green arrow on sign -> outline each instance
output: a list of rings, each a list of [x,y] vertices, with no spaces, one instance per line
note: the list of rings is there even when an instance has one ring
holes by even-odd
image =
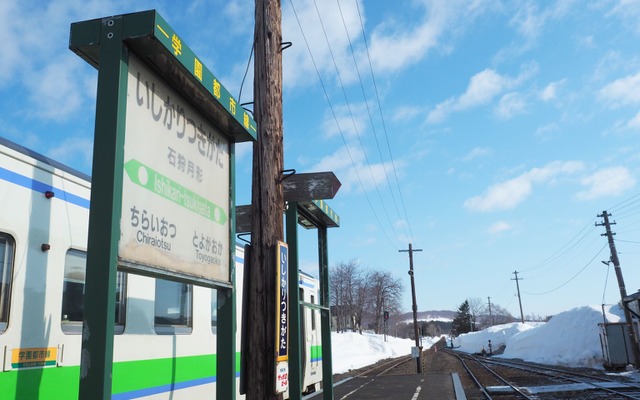
[[[221,225],[225,224],[228,219],[224,209],[172,180],[166,177],[145,165],[134,159],[132,159],[124,164],[125,171],[131,182],[148,190],[189,210],[199,215],[207,218]]]

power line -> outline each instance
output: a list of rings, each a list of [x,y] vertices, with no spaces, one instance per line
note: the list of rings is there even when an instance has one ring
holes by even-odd
[[[371,209],[378,224],[392,247],[395,247],[380,220],[365,189],[361,178],[350,151],[343,131],[341,127],[332,104],[325,85],[320,73],[306,36],[292,0],[290,0],[290,3],[305,43],[313,65],[318,77],[322,89],[339,132],[352,165],[356,173],[357,178],[362,189],[368,204]]]
[[[359,67],[355,57],[355,53],[349,32],[346,23],[340,2],[337,0],[337,3],[344,29],[348,40],[351,53],[363,96],[375,141],[382,164],[383,169],[391,197],[399,219],[402,220],[391,184],[382,152],[378,138],[377,133],[369,105]],[[406,228],[406,224],[403,224],[403,228],[406,236],[413,240],[413,237],[409,235]]]
[[[317,6],[316,0],[314,0],[314,6],[319,19],[321,28],[324,35],[335,70],[341,90],[343,94],[349,115],[357,138],[364,155],[366,163],[368,168],[380,201],[388,222],[396,238],[400,243],[400,239],[391,220],[383,201],[378,185],[378,184],[372,169],[367,152],[364,145],[352,111],[351,105],[346,92],[345,86],[334,55],[321,15]]]
[[[526,272],[535,270],[547,265],[563,256],[567,254],[586,238],[589,233],[593,232],[596,229],[593,225],[593,218],[574,236],[571,239],[552,254],[541,262],[521,271]],[[587,232],[584,231],[590,226],[591,230]],[[584,232],[585,232],[581,237],[580,235]]]
[[[379,109],[380,115],[388,149],[398,191],[405,217],[405,220],[411,236],[413,239],[413,235],[404,200],[397,175],[397,171],[392,153],[385,121],[382,110],[380,98],[373,70],[368,44],[365,33],[364,25],[360,9],[358,0],[355,0],[356,5],[361,25],[363,37],[364,41],[373,84]]]
[[[533,295],[544,295],[555,291],[567,285],[568,284],[583,272],[595,259],[595,258],[599,256],[606,246],[605,244],[595,255],[591,260],[587,263],[575,274],[569,279],[562,284],[550,290],[543,292],[536,293],[534,292],[525,292],[526,294]]]

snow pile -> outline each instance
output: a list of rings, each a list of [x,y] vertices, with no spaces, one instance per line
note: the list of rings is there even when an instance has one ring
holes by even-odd
[[[491,340],[493,350],[496,350],[507,343],[513,336],[527,331],[536,327],[542,323],[510,323],[506,324],[493,326],[482,331],[463,334],[458,337],[453,339],[453,344],[455,348],[468,353],[480,353],[484,348],[488,353],[488,341]]]
[[[535,329],[529,330],[516,335],[509,340],[503,356],[510,358],[518,358],[533,362],[555,365],[593,367],[602,365],[604,361],[602,353],[599,335],[600,331],[598,324],[603,322],[602,308],[593,306],[584,306],[561,313],[554,317],[547,323],[539,326]],[[607,318],[609,322],[619,322],[622,311],[618,306],[614,312],[608,312]],[[616,310],[620,315],[614,314]]]
[[[415,341],[408,339],[401,339],[387,335],[387,342],[384,341],[384,336],[366,332],[361,335],[359,333],[349,332],[340,333],[332,332],[331,338],[332,344],[332,360],[334,373],[341,373],[369,365],[383,359],[407,355],[411,353],[411,348],[415,346]],[[423,348],[428,348],[434,343],[441,339],[439,338],[423,338]]]
[[[480,352],[483,348],[488,352],[488,340],[492,341],[494,351],[502,345],[506,346],[504,353],[501,357],[522,359],[527,361],[547,364],[580,367],[600,367],[604,363],[600,342],[598,324],[604,322],[602,308],[595,306],[583,306],[556,315],[548,323],[514,323],[496,326],[482,331],[462,335],[454,339],[454,346],[465,352],[474,353]],[[619,322],[624,314],[618,306],[605,307],[605,314],[608,322]]]
[[[458,350],[470,353],[481,352],[483,348],[488,352],[488,340],[491,340],[494,351],[502,346],[506,346],[504,354],[494,356],[499,357],[522,359],[526,361],[555,365],[578,367],[602,368],[604,362],[600,341],[598,324],[603,322],[605,316],[608,322],[620,322],[624,320],[623,311],[617,306],[606,306],[603,313],[601,306],[583,306],[556,315],[548,323],[513,323],[495,326],[482,331],[461,335],[453,340],[454,346]],[[388,341],[384,342],[383,336],[370,333],[332,333],[333,367],[335,374],[372,364],[382,359],[410,354],[415,342],[409,339],[399,339],[388,335]],[[423,349],[427,349],[441,338],[422,338]]]
[[[331,332],[333,373],[337,373],[346,372],[350,370],[373,364],[379,360],[409,354],[414,343],[412,340],[395,338],[391,336],[387,336],[387,342],[384,341],[383,335],[377,335],[365,332],[361,335],[355,332],[349,332],[339,333]]]

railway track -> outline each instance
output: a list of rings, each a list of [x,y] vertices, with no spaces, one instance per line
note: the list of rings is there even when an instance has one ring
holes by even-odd
[[[386,360],[372,366],[368,367],[354,375],[354,377],[380,376],[381,375],[398,375],[412,373],[416,373],[416,364],[415,359],[410,356],[404,356],[387,360]]]
[[[610,399],[640,399],[640,383],[627,381],[623,376],[610,376],[599,370],[563,368],[490,357],[477,356],[445,349],[435,352],[426,352],[426,373],[457,373],[461,379],[467,400],[506,400],[525,399],[548,400],[582,399],[587,400]],[[348,377],[357,378],[368,377],[372,378],[388,375],[416,375],[416,361],[408,355],[384,361],[350,373]]]
[[[468,399],[498,399],[502,400],[523,399],[535,399],[539,400],[554,399],[583,399],[587,400],[606,399],[640,399],[640,384],[627,382],[620,378],[609,377],[598,371],[587,372],[528,363],[488,357],[479,357],[468,354],[444,350],[440,354],[456,358],[464,370],[463,384],[466,380],[465,392]]]

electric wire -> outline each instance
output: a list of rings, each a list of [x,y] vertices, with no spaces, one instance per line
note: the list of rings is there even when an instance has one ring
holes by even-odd
[[[637,199],[633,201],[630,201],[635,198],[640,197],[640,193],[637,193],[629,198],[609,208],[609,212],[615,211],[619,211],[633,204],[640,202],[640,198]],[[628,202],[630,203],[623,206],[622,205]]]
[[[386,126],[384,115],[382,111],[381,103],[379,93],[376,82],[370,55],[368,43],[366,36],[361,12],[359,6],[358,0],[355,1],[361,25],[361,29],[364,41],[368,61],[372,78],[372,81],[375,92],[380,114],[383,129],[385,136],[393,171],[397,188],[405,216],[405,220],[411,237],[413,238],[413,235],[405,204],[404,197],[401,190],[397,173],[397,170],[391,149],[388,132]]]
[[[391,184],[387,170],[387,166],[384,160],[377,133],[370,108],[360,70],[355,54],[352,41],[349,32],[339,0],[336,0],[344,29],[347,37],[353,61],[360,85],[370,123],[378,152],[381,162],[387,184],[398,218],[402,221],[403,219],[398,208],[398,206]],[[413,237],[409,236],[405,222],[402,226],[406,237],[413,241]]]
[[[607,270],[605,278],[604,288],[603,291],[602,300],[601,304],[605,304],[605,296],[608,282],[608,278],[610,273],[611,266],[609,262],[607,265]]]
[[[521,272],[527,272],[536,270],[543,267],[560,258],[565,255],[578,245],[579,243],[585,239],[588,234],[595,230],[595,226],[593,225],[594,219],[592,219],[574,236],[566,243],[556,251],[548,257],[540,262],[530,267],[521,270]],[[587,232],[585,230],[591,226],[592,230]],[[575,241],[584,231],[584,233],[581,237]]]
[[[577,253],[579,255],[584,254],[594,247],[601,239],[600,235],[592,237],[590,242],[585,244],[579,250],[576,246],[572,251],[572,255],[569,255],[569,253],[563,254],[567,257],[566,261],[562,261],[559,259],[554,263],[549,266],[553,268],[551,272],[546,271],[538,270],[536,275],[528,275],[531,277],[528,279],[549,279],[550,274],[559,272],[563,270],[568,266],[571,266],[577,262],[576,258],[573,254]],[[581,240],[587,237],[586,234]]]
[[[543,292],[522,292],[529,295],[544,295],[555,291],[567,285],[583,272],[586,268],[592,264],[593,262],[607,246],[609,244],[605,244],[593,257],[590,261],[586,264],[575,274],[569,279],[562,284],[550,290]]]
[[[297,12],[292,0],[289,0],[296,20],[301,32],[304,41],[310,56],[313,65],[317,74],[322,89],[331,112],[341,136],[347,153],[355,172],[368,204],[371,209],[378,224],[381,228],[386,238],[392,247],[396,247],[391,240],[380,220],[364,187],[363,183],[350,151],[343,131],[338,120],[336,113],[332,104],[325,85],[314,57],[311,50],[309,43],[303,29]]]
[[[628,240],[616,239],[616,242],[623,242],[627,243],[640,244],[640,241],[632,241]]]
[[[250,53],[246,68],[242,79],[239,91],[238,100],[238,104],[242,104],[241,99],[243,88],[248,72],[249,68],[251,64],[251,61],[253,57],[255,43],[255,39],[254,37],[254,41],[252,44]]]
[[[364,155],[366,163],[370,173],[376,191],[380,200],[381,204],[384,204],[377,181],[373,172],[369,158],[356,123],[343,80],[334,55],[321,15],[318,8],[316,0],[313,1],[322,31],[324,35],[335,70],[339,85],[345,100],[350,119],[353,125],[354,130],[360,146]],[[392,222],[386,207],[382,206],[388,222],[391,227],[394,234],[399,243],[401,243],[401,241]]]

